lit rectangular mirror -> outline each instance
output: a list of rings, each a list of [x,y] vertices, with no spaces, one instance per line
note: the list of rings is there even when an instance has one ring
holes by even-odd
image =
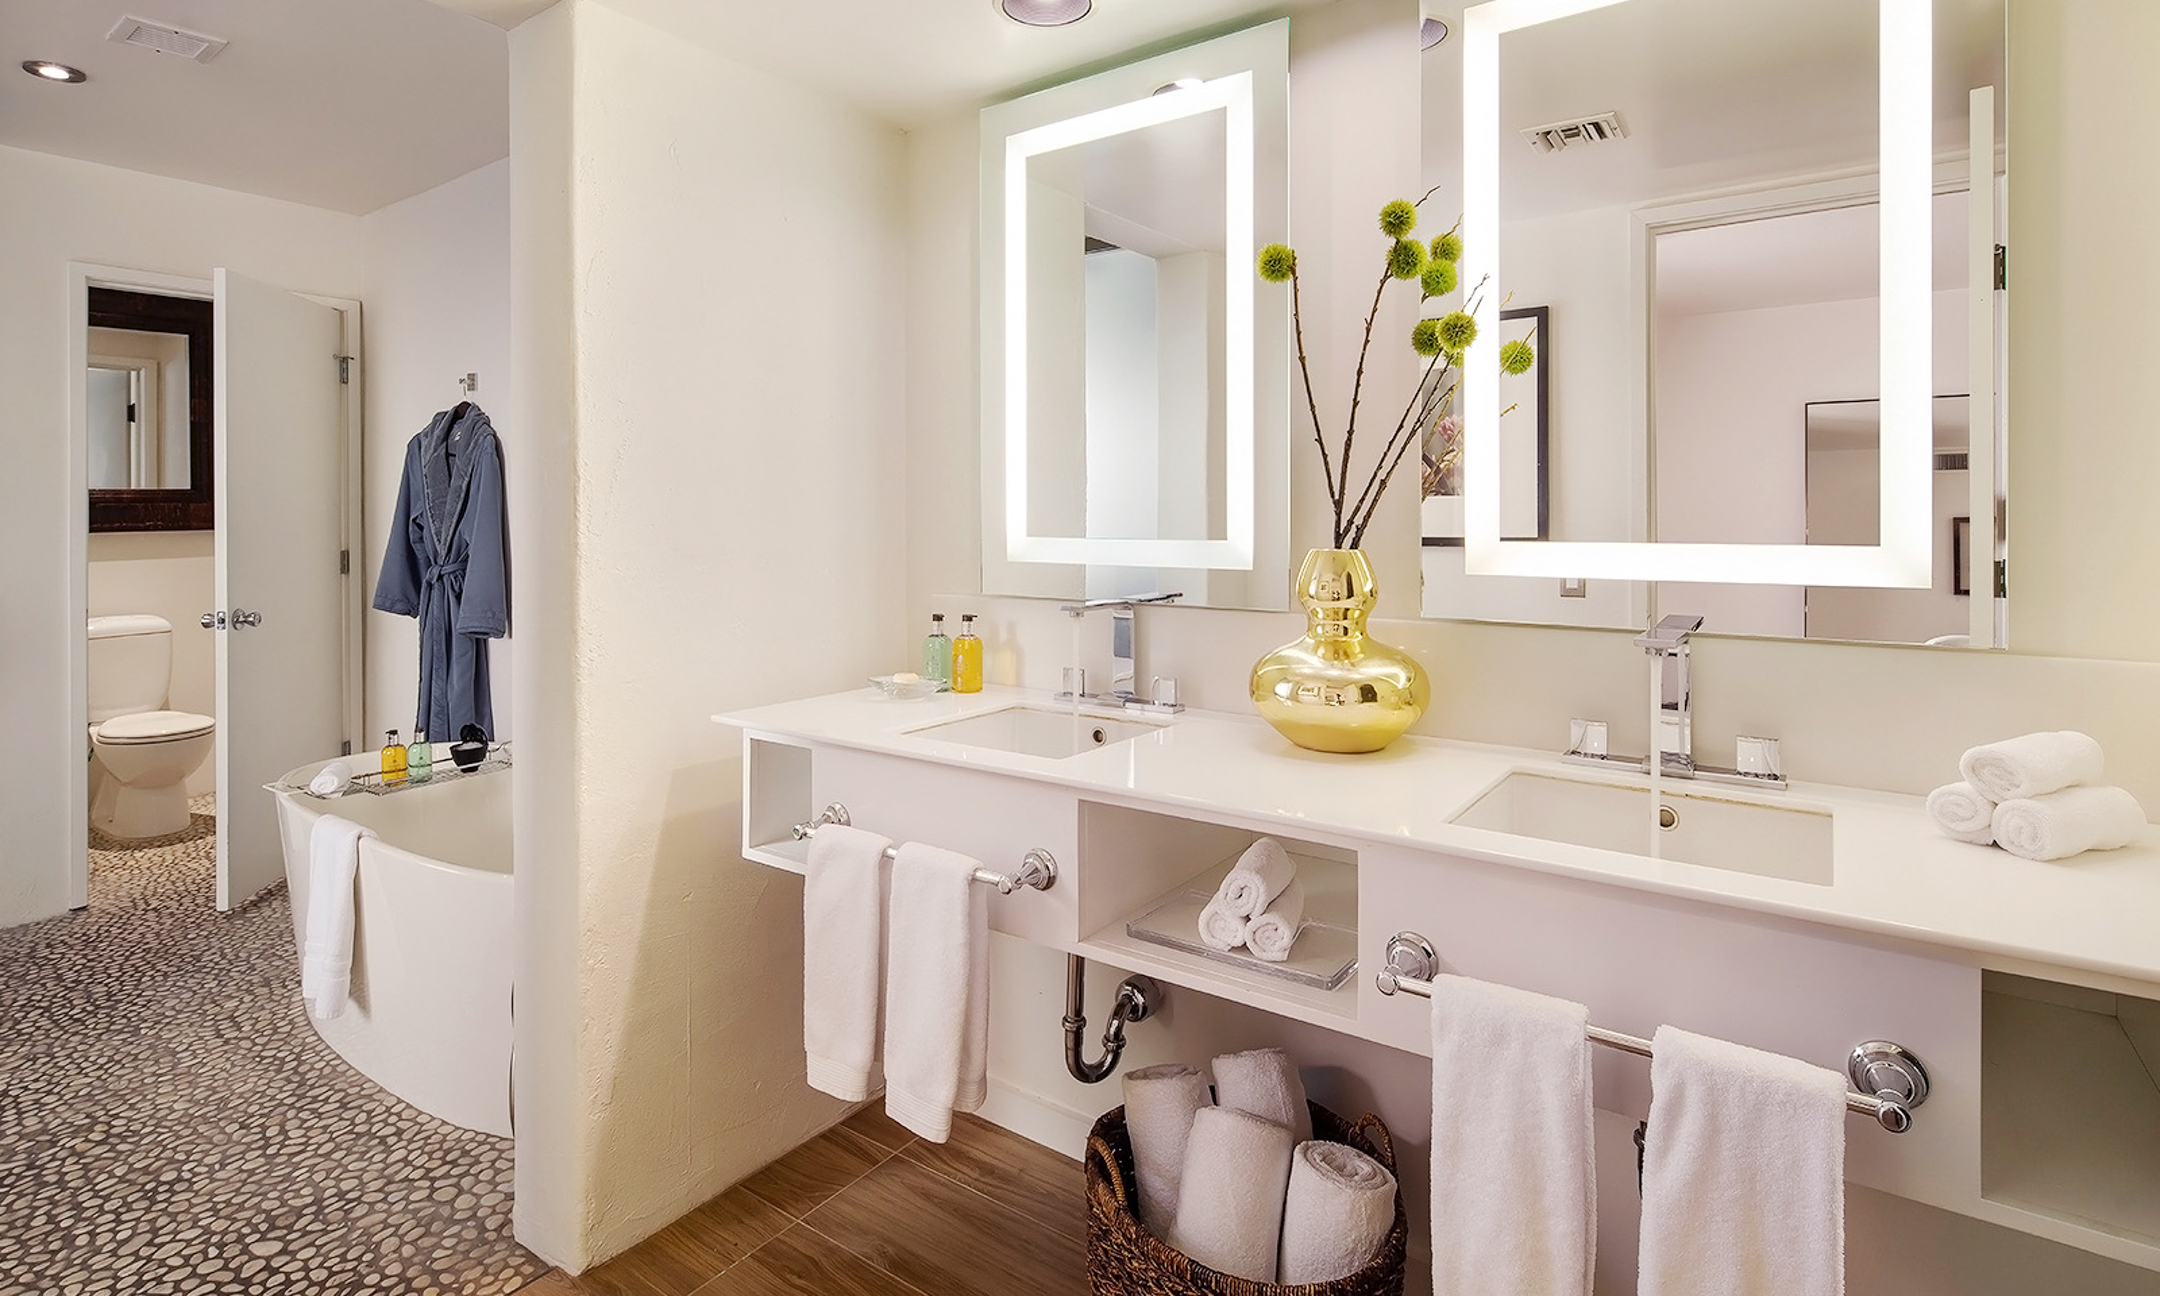
[[[1426,53],[1426,183],[1461,188],[1465,226],[1464,282],[1485,282],[1483,337],[1540,311],[1537,369],[1521,377],[1500,374],[1497,347],[1473,347],[1462,389],[1458,463],[1426,485],[1424,571],[1427,615],[1638,628],[1671,611],[1702,613],[1711,632],[1939,643],[2002,643],[1994,568],[2002,560],[1996,266],[2004,181],[2000,146],[2006,14],[1999,0],[1494,0],[1458,11],[1457,36]],[[1868,449],[1829,460],[1814,454],[1814,411],[1863,404],[1873,413]],[[1960,397],[1964,469],[1946,474],[1936,412]],[[1951,517],[1964,517],[1962,557],[1985,576],[1977,596],[1951,577]],[[1833,613],[1837,590],[1876,592],[1842,600],[1869,613]]]
[[[1282,607],[1287,593],[1286,326],[1282,302],[1257,293],[1250,268],[1258,245],[1285,237],[1287,27],[1280,21],[988,108],[982,115],[983,568],[985,592],[1079,598],[1177,591],[1189,602],[1232,607]]]

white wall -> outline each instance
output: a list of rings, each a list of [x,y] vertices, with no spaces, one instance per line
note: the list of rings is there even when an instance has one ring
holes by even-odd
[[[215,715],[215,635],[199,626],[198,617],[216,606],[212,560],[213,532],[94,533],[89,536],[87,613],[92,616],[138,613],[158,614],[172,624],[172,678],[168,704],[171,709],[205,715]],[[216,791],[215,760],[206,760],[186,781],[188,795],[197,796]]]
[[[900,213],[905,193],[899,132],[588,0],[572,0],[520,29],[513,42],[518,411],[530,446],[510,481],[521,546],[516,575],[523,629],[517,690],[522,755],[516,770],[520,924],[518,1232],[524,1242],[576,1268],[633,1243],[828,1124],[842,1109],[801,1084],[799,1000],[778,970],[800,965],[800,882],[739,860],[741,769],[732,735],[709,722],[712,712],[845,687],[911,657],[904,599],[905,442]]]
[[[9,613],[0,629],[0,730],[27,753],[78,752],[82,739],[65,682],[69,658],[84,632],[67,617],[67,557],[70,532],[86,525],[85,502],[69,497],[67,449],[68,261],[75,260],[207,278],[218,265],[283,286],[332,295],[360,295],[360,221],[352,216],[0,146],[0,193],[7,194],[4,238],[0,236],[0,391],[8,392],[6,437],[12,460],[0,488],[0,600]],[[66,906],[68,873],[83,844],[84,807],[70,800],[68,766],[42,757],[21,762],[0,789],[0,926],[58,913]]]
[[[507,477],[519,472],[526,429],[504,415],[499,400],[510,394],[510,165],[507,158],[362,218],[364,257],[364,553],[355,556],[370,606],[389,532],[408,441],[437,413],[466,398],[455,380],[472,371],[482,384],[472,399],[490,412],[500,438]],[[366,740],[372,746],[386,729],[397,728],[410,739],[417,693],[418,641],[416,621],[371,609],[365,614]],[[490,643],[490,670],[498,741],[513,738],[511,641]],[[456,734],[430,734],[435,741],[451,741]]]

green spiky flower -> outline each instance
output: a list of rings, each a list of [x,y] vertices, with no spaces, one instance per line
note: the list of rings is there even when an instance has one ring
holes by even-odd
[[[1460,369],[1464,361],[1464,353],[1459,350],[1448,350],[1443,353],[1446,364],[1450,367]]]
[[[1476,321],[1468,314],[1461,311],[1454,311],[1437,321],[1438,335],[1446,350],[1453,352],[1463,352],[1476,341],[1478,330]]]
[[[1257,269],[1260,276],[1268,282],[1279,283],[1289,280],[1295,275],[1297,267],[1297,255],[1291,247],[1280,243],[1271,243],[1260,250],[1257,260]]]
[[[1437,236],[1430,243],[1430,254],[1433,259],[1452,264],[1460,260],[1463,250],[1462,240],[1459,235],[1451,231]]]
[[[1500,363],[1503,370],[1510,375],[1520,375],[1528,371],[1535,363],[1535,353],[1531,343],[1518,339],[1506,342],[1500,349]]]
[[[1435,259],[1427,262],[1421,278],[1423,292],[1426,297],[1442,297],[1454,292],[1458,284],[1458,273],[1455,265],[1447,261]]]
[[[1413,328],[1411,338],[1413,349],[1421,356],[1431,357],[1439,355],[1443,349],[1440,333],[1440,321],[1435,319],[1421,319]]]
[[[1390,249],[1388,256],[1388,271],[1397,280],[1419,279],[1425,267],[1425,255],[1423,246],[1416,241],[1398,238]]]
[[[1419,214],[1414,203],[1398,198],[1385,204],[1379,213],[1379,229],[1392,239],[1404,239],[1416,228]]]

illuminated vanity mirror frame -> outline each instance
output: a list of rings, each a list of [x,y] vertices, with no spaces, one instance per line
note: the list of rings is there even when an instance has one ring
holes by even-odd
[[[1288,309],[1280,294],[1259,298],[1251,267],[1260,244],[1287,239],[1288,21],[1278,20],[1105,71],[983,110],[981,201],[982,264],[983,576],[986,593],[1080,593],[1055,589],[1054,570],[1088,566],[1253,572],[1254,588],[1235,605],[1283,607],[1288,564]],[[1218,110],[1225,115],[1224,537],[1175,539],[1036,535],[1028,527],[1027,161],[1035,156]]]
[[[1875,546],[1503,540],[1501,534],[1499,347],[1474,346],[1467,358],[1463,412],[1465,569],[1469,574],[1617,580],[1924,589],[1932,580],[1931,264],[1933,0],[1880,0],[1880,76],[1881,542]],[[1505,33],[1608,7],[1626,0],[1489,0],[1464,12],[1464,195],[1462,283],[1489,283],[1475,312],[1481,336],[1496,336],[1506,285],[1499,243],[1500,37]]]

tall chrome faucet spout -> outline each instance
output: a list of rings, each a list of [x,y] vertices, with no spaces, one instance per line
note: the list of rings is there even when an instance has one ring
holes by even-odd
[[[1704,618],[1690,614],[1674,614],[1663,617],[1652,629],[1634,641],[1652,657],[1652,669],[1658,673],[1657,710],[1653,719],[1652,757],[1664,773],[1691,777],[1695,772],[1692,743],[1690,635],[1701,628]]]
[[[1061,605],[1061,610],[1077,620],[1096,608],[1112,609],[1112,672],[1110,689],[1096,694],[1080,694],[1071,681],[1084,679],[1076,661],[1068,671],[1068,689],[1056,695],[1060,701],[1090,701],[1129,709],[1173,713],[1184,709],[1176,699],[1176,680],[1158,676],[1153,697],[1144,698],[1136,691],[1138,654],[1135,609],[1137,605],[1168,603],[1183,596],[1178,591],[1116,598],[1101,598]]]

